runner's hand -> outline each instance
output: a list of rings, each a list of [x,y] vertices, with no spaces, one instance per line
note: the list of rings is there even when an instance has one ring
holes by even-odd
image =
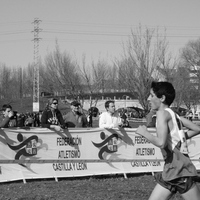
[[[140,125],[136,131],[137,134],[144,136],[147,131],[147,127],[144,125]]]
[[[57,131],[62,131],[63,129],[59,126],[54,125],[56,126],[53,128]]]

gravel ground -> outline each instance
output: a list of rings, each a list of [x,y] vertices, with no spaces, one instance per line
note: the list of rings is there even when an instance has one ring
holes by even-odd
[[[71,200],[146,200],[149,196],[156,183],[155,182],[153,176],[150,174],[128,174],[126,179],[121,175],[97,176],[93,177],[75,178],[71,178],[59,179],[57,183],[54,179],[38,180],[30,180],[25,184],[21,181],[17,182],[3,183],[0,184],[0,199],[3,200],[66,200],[64,199]],[[177,194],[170,200],[182,200],[182,198]],[[200,188],[200,184],[198,183],[198,184]]]

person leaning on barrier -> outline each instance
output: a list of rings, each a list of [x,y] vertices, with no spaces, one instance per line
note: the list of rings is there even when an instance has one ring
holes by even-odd
[[[17,123],[16,118],[17,117],[15,113],[12,110],[12,106],[8,104],[4,104],[2,107],[2,111],[3,117],[2,121],[0,123],[0,128],[16,127]]]
[[[41,118],[41,126],[47,128],[51,128],[57,131],[61,131],[64,127],[65,129],[64,121],[61,113],[58,109],[58,99],[54,98],[50,98],[52,99],[49,99],[46,109],[43,112]]]
[[[63,116],[64,120],[65,123],[67,127],[73,127],[71,128],[77,127],[75,128],[79,127],[77,128],[84,127],[88,127],[88,123],[87,118],[84,113],[81,112],[80,109],[81,104],[77,101],[72,101],[71,104],[71,111],[67,113],[67,114]]]
[[[103,112],[99,117],[99,127],[102,128],[118,128],[118,127],[122,126],[122,121],[118,112],[115,111],[115,105],[114,101],[110,100],[105,102],[105,106],[106,112]]]

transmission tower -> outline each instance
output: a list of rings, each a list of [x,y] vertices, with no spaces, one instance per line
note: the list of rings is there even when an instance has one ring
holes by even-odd
[[[34,44],[34,56],[33,73],[33,112],[39,112],[39,42],[41,38],[39,38],[39,32],[42,30],[39,27],[39,25],[41,21],[37,18],[35,18],[33,23],[34,25],[34,31],[32,31],[34,34],[34,40],[33,38]]]

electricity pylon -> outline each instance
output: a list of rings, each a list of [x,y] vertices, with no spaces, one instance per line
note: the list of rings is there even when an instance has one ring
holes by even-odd
[[[39,112],[39,42],[41,38],[39,38],[39,32],[42,30],[39,27],[39,23],[42,21],[37,18],[35,18],[33,23],[34,25],[34,31],[31,32],[34,32],[34,40],[33,38],[34,44],[34,55],[33,78],[33,112]]]

